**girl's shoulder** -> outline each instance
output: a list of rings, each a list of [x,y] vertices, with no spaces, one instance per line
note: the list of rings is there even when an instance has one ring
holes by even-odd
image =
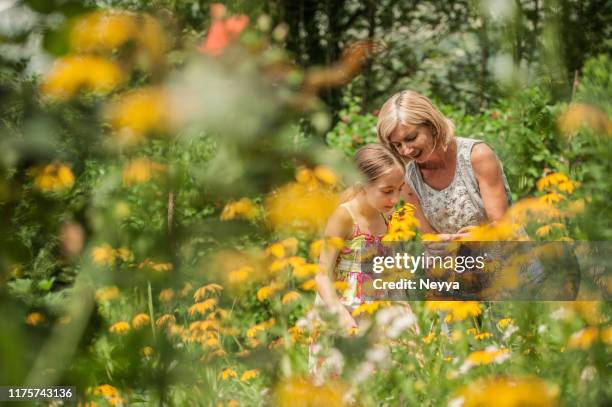
[[[340,237],[346,239],[351,237],[354,225],[354,220],[349,208],[344,205],[339,205],[332,213],[328,220],[325,232],[326,236]]]

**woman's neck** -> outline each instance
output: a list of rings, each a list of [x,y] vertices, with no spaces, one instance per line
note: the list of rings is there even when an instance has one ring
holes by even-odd
[[[423,163],[418,164],[419,168],[424,169],[442,169],[453,163],[454,157],[456,156],[457,142],[454,136],[449,142],[448,146],[446,150],[444,150],[440,147],[438,147],[430,159]]]

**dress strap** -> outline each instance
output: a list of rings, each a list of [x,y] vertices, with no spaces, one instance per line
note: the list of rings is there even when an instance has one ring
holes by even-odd
[[[357,224],[355,217],[349,206],[345,203],[344,203],[340,205],[340,206],[346,209],[351,217],[353,221],[353,223]]]

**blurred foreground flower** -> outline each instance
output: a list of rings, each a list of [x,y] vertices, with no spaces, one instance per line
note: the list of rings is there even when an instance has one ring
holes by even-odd
[[[155,67],[154,64],[159,63],[163,54],[167,47],[167,40],[163,29],[157,20],[150,15],[130,13],[122,11],[106,10],[90,13],[79,18],[74,25],[70,35],[71,46],[76,51],[85,53],[100,52],[110,53],[125,45],[134,45],[138,62],[145,60],[147,67]]]
[[[300,232],[308,234],[317,234],[321,232],[326,223],[328,218],[338,205],[338,196],[333,189],[317,181],[313,173],[311,177],[310,170],[299,169],[296,173],[297,182],[293,182],[279,188],[267,196],[265,206],[268,223],[275,229],[286,232]]]
[[[81,56],[69,56],[58,59],[44,77],[41,87],[43,94],[51,98],[64,100],[75,96],[79,90],[83,90],[95,93],[107,93],[121,84],[124,80],[124,74],[117,64],[101,57],[87,55]]]
[[[612,135],[612,122],[606,113],[595,106],[583,103],[572,103],[567,108],[560,116],[558,122],[558,126],[562,133],[569,136],[574,134],[583,127],[589,128],[598,134]]]
[[[459,389],[457,396],[449,402],[449,407],[478,407],[485,406],[508,407],[521,407],[525,406],[536,407],[552,407],[558,405],[558,397],[559,391],[557,387],[548,383],[537,377],[499,377],[497,378],[481,378]]]
[[[38,189],[44,192],[58,192],[70,188],[74,185],[75,179],[74,175],[71,170],[67,165],[58,162],[54,162],[43,167],[39,166],[30,168],[28,171],[28,175],[34,177],[34,186]]]
[[[198,49],[201,53],[216,56],[220,55],[225,48],[238,37],[241,32],[245,29],[249,22],[249,18],[245,15],[241,15],[224,18],[226,10],[224,5],[219,3],[214,3],[210,5],[211,15],[213,21],[206,38]]]
[[[91,254],[93,259],[95,263],[103,265],[110,265],[114,264],[117,259],[121,259],[123,261],[129,261],[132,257],[132,253],[128,248],[122,247],[114,249],[108,244],[104,244],[99,246],[94,247]]]
[[[226,204],[219,218],[223,221],[239,218],[242,218],[250,220],[254,219],[258,213],[257,206],[248,198],[244,197],[239,200],[230,202]]]
[[[107,112],[107,116],[112,127],[117,133],[120,143],[129,145],[139,142],[145,135],[164,133],[170,130],[172,121],[172,116],[170,113],[170,104],[167,92],[161,88],[149,87],[135,90],[121,95],[118,100],[108,106]]]
[[[277,386],[274,393],[275,405],[279,407],[318,407],[322,406],[331,407],[339,407],[348,404],[346,399],[347,386],[340,382],[327,382],[321,385],[317,385],[303,378],[293,377],[282,381]]]
[[[28,314],[25,320],[27,324],[31,326],[36,326],[37,325],[45,319],[43,315],[41,313],[37,312],[33,312]]]
[[[123,184],[127,186],[146,182],[150,180],[153,176],[166,170],[166,166],[155,162],[145,158],[138,158],[130,161],[124,166],[122,176],[123,180]]]

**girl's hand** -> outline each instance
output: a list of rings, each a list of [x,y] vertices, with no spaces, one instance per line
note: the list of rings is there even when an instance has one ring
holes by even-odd
[[[348,331],[352,328],[357,328],[358,325],[348,309],[344,306],[341,306],[341,309],[339,313],[339,318],[340,322],[344,328]]]

